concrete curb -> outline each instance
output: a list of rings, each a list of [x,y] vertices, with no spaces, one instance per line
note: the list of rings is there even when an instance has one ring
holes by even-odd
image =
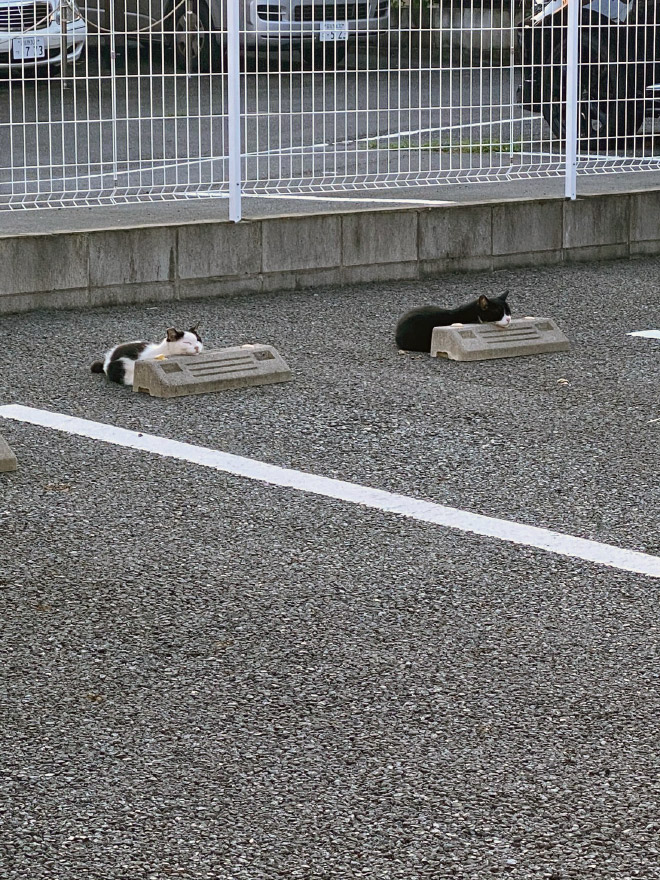
[[[163,301],[362,282],[421,278],[441,273],[660,254],[660,190],[633,193],[592,195],[573,202],[560,199],[527,199],[502,202],[259,218],[235,224],[225,221],[182,222],[152,226],[0,237],[0,262],[4,268],[0,292],[0,314],[47,308],[80,308],[112,304]]]
[[[0,434],[0,473],[17,471],[17,459],[11,448]]]

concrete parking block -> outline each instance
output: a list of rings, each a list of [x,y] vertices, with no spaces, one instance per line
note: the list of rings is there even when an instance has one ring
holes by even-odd
[[[17,470],[17,460],[15,455],[3,437],[0,434],[0,472],[9,472]]]
[[[401,263],[417,261],[417,212],[412,210],[366,212],[344,215],[342,219],[342,262],[344,266]]]
[[[568,350],[570,346],[568,340],[552,319],[527,317],[512,320],[506,328],[489,323],[481,324],[456,324],[446,327],[437,327],[433,330],[430,353],[432,357],[442,357],[462,361],[471,361],[529,355]]]
[[[135,366],[133,390],[148,393],[152,396],[164,398],[229,390],[264,384],[271,384],[292,379],[292,374],[284,360],[272,346],[260,344],[248,344],[223,349],[206,351],[198,355],[170,357],[161,359],[137,361]]]

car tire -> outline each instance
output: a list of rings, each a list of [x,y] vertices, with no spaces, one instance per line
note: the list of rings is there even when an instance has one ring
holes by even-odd
[[[566,79],[565,44],[564,39],[555,39],[552,46],[551,55],[544,64],[544,73],[550,70],[551,82],[547,93],[543,87],[539,87],[542,95],[541,111],[555,138],[562,142],[565,140],[565,109]]]
[[[635,76],[628,77],[626,64],[610,64],[607,59],[615,53],[597,37],[598,34],[583,34],[581,57],[580,97],[578,109],[578,128],[581,141],[590,150],[601,152],[625,147],[635,135],[643,120],[644,112],[643,100],[638,99],[634,88]]]
[[[600,41],[597,34],[587,32],[582,35],[580,51],[580,93],[578,107],[578,131],[581,150],[603,152],[626,146],[635,135],[644,118],[644,104],[628,86],[625,65],[607,64],[607,59],[611,49]],[[552,89],[552,102],[543,104],[542,114],[557,139],[564,141],[566,131],[565,116],[566,72],[564,41],[557,40],[553,49],[551,67],[555,78]]]
[[[212,30],[209,7],[206,0],[174,0],[173,41],[174,62],[177,69],[191,73],[200,73],[215,72],[222,69],[222,51],[216,40]]]

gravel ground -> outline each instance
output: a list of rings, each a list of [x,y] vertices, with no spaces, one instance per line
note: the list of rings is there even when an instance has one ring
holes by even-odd
[[[0,601],[4,632],[0,650],[0,879],[115,880],[321,878],[556,878],[660,878],[660,796],[657,581],[249,481],[190,465],[5,421],[0,430],[20,459],[17,473],[0,476]],[[55,410],[660,554],[658,475],[660,342],[626,337],[626,331],[659,326],[658,259],[448,277],[421,282],[83,312],[44,312],[2,319],[0,400]],[[259,341],[275,344],[295,373],[294,383],[163,402],[132,393],[89,373],[89,363],[116,342],[141,336],[158,340],[167,326],[200,322],[207,347]],[[450,304],[508,287],[515,314],[550,315],[574,343],[571,352],[468,365],[396,353],[391,329],[402,310],[427,301]]]

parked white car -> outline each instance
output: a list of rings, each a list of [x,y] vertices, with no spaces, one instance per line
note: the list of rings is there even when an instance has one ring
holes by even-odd
[[[0,69],[10,70],[10,77],[33,74],[37,71],[53,66],[60,66],[62,61],[63,14],[60,0],[0,0]],[[87,29],[75,3],[70,0],[65,7],[67,58],[72,64],[79,58],[85,45]]]

